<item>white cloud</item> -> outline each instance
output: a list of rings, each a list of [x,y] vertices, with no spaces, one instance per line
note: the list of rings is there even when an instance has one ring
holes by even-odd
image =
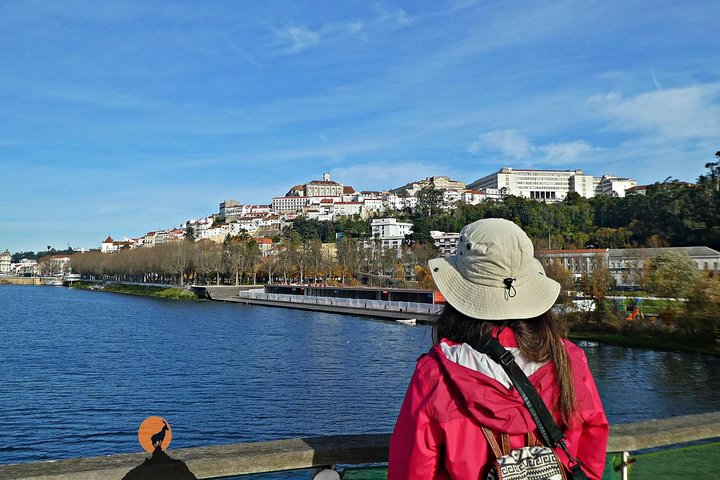
[[[673,139],[699,139],[720,136],[720,84],[706,84],[694,86],[661,90],[643,93],[633,97],[626,97],[617,92],[590,97],[586,103],[599,115],[607,118],[615,129],[629,131],[643,131],[650,135],[662,137],[665,141]]]
[[[401,8],[395,8],[391,9],[381,4],[378,3],[373,6],[373,9],[377,15],[376,22],[379,23],[390,22],[402,27],[411,24],[414,20]]]
[[[515,129],[509,129],[505,130],[495,130],[481,134],[478,139],[469,146],[467,150],[473,154],[478,154],[486,150],[498,151],[504,156],[519,159],[527,157],[533,148],[527,138]]]
[[[596,149],[586,141],[581,140],[567,143],[556,143],[544,145],[537,147],[537,150],[545,154],[544,162],[552,164],[563,164],[576,163],[580,160],[587,160],[581,158]]]
[[[477,155],[489,151],[498,152],[503,157],[522,162],[523,164],[532,163],[552,164],[561,165],[574,163],[587,160],[586,156],[593,151],[600,150],[583,140],[559,143],[550,143],[542,145],[535,145],[524,135],[514,128],[505,130],[494,130],[482,134],[467,148],[468,152]]]
[[[319,33],[311,30],[305,26],[285,25],[280,29],[275,31],[276,41],[285,47],[288,53],[295,53],[306,49],[319,43],[321,37]]]

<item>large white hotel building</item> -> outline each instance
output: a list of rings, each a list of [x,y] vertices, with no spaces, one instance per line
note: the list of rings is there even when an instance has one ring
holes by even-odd
[[[584,174],[582,170],[531,170],[515,169],[508,167],[503,167],[497,172],[483,177],[468,185],[468,189],[498,189],[502,195],[510,195],[551,202],[563,200],[569,192],[576,192],[583,197],[589,198],[599,194],[613,194],[623,197],[626,189],[636,185],[635,180],[617,178],[612,176],[594,177],[590,175]]]

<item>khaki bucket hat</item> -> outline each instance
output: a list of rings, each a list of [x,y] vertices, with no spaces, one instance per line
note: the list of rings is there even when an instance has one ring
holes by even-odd
[[[492,218],[479,220],[462,228],[455,255],[429,260],[429,267],[436,285],[449,304],[462,313],[473,318],[485,320],[505,320],[534,318],[547,311],[552,307],[560,291],[560,284],[546,276],[543,267],[534,256],[534,249],[531,241],[524,231],[513,222],[503,219]]]

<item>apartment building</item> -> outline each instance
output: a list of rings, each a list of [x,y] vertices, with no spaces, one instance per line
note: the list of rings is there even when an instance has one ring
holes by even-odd
[[[443,256],[454,255],[456,252],[460,234],[458,233],[453,233],[437,231],[431,231],[430,234],[434,244]]]

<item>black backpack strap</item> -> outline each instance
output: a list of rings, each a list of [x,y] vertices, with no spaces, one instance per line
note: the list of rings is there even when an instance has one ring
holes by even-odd
[[[545,444],[551,447],[560,447],[566,454],[570,462],[570,473],[572,480],[587,480],[587,475],[582,471],[580,461],[569,454],[565,442],[565,435],[557,424],[533,385],[525,374],[515,361],[513,354],[501,345],[496,338],[487,333],[481,340],[479,347],[480,351],[487,354],[503,368],[523,400],[537,426],[541,437]]]

